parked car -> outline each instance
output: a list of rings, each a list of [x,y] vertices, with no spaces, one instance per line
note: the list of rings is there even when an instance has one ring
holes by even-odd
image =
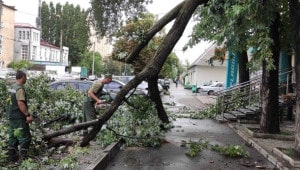
[[[110,95],[114,98],[116,95],[121,89],[121,88],[125,86],[126,84],[121,81],[115,79],[111,79],[113,80],[108,84],[105,84],[104,86],[104,90],[105,88],[107,92],[111,94]],[[136,90],[135,90],[134,94],[141,95],[146,95],[146,94],[142,89],[136,88]]]
[[[113,80],[114,79],[118,80],[126,84],[135,77],[133,76],[113,76]]]
[[[82,92],[86,92],[91,86],[94,83],[91,81],[83,81],[77,80],[68,79],[64,80],[60,80],[50,83],[50,86],[49,86],[51,90],[63,90],[67,88],[68,86],[72,87],[77,90]]]
[[[122,82],[126,84],[135,77],[133,76],[113,76],[113,78]],[[148,85],[147,81],[142,81],[137,87],[138,89],[142,89],[147,95],[148,92]],[[162,92],[163,88],[159,82],[158,85],[159,92]]]
[[[97,80],[98,79],[97,75],[89,75],[88,78],[88,80],[93,81]]]
[[[170,81],[167,79],[158,79],[158,83],[164,88],[162,89],[168,90],[170,87]]]
[[[6,80],[7,84],[12,84],[14,83],[16,79],[15,74],[16,76],[16,71],[10,68],[6,68],[4,69],[0,69],[0,79]]]
[[[147,95],[148,93],[148,82],[146,81],[142,81],[137,87],[137,88],[143,90]],[[159,92],[161,93],[163,90],[163,86],[162,88],[161,84],[157,83],[159,84],[157,84]]]
[[[93,81],[89,81],[75,80],[65,79],[67,80],[60,80],[50,83],[49,88],[52,90],[64,90],[68,87],[72,87],[77,90],[83,93],[84,94],[88,93],[87,92],[94,82]],[[111,95],[105,90],[107,89],[103,89],[101,95],[103,98],[104,99],[112,98],[113,99]]]
[[[216,92],[224,89],[224,85],[225,86],[223,82],[214,82],[210,85],[203,85],[197,88],[197,92],[205,92],[209,95],[211,95]]]

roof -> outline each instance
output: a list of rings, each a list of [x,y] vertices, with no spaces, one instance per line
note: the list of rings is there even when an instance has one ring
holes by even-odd
[[[18,28],[31,28],[39,30],[36,28],[36,27],[28,23],[15,23],[15,25],[14,26]]]
[[[44,46],[57,49],[61,49],[60,48],[52,44],[51,44],[44,40],[41,40],[40,43],[41,46]]]
[[[224,46],[223,45],[223,44],[220,46],[218,46],[216,42],[212,42],[214,43],[206,49],[191,65],[190,67],[193,67],[199,65],[205,66],[209,66],[208,60],[215,55],[215,48],[220,47]],[[222,65],[220,62],[216,61],[214,62],[214,66],[225,66],[224,62]]]
[[[15,6],[5,5],[7,4],[2,3],[2,5],[7,7],[11,9],[16,11]]]

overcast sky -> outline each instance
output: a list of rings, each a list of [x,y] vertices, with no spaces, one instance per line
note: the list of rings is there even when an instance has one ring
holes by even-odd
[[[29,23],[35,26],[36,25],[35,20],[38,13],[38,4],[39,0],[3,0],[4,4],[9,5],[15,6],[16,10],[16,17],[15,22],[20,23]],[[182,48],[186,43],[191,32],[193,24],[194,23],[190,22],[187,27],[182,37],[176,45],[174,49],[173,49],[182,62],[186,62],[184,61],[187,60],[191,63],[201,55],[209,45],[208,43],[204,42],[190,49],[183,53]],[[182,1],[183,0],[153,0],[152,4],[148,6],[148,10],[152,13],[158,15],[159,18],[165,14]],[[71,4],[78,5],[85,9],[89,8],[90,6],[89,0],[41,0],[49,3],[52,1],[55,4],[60,2],[63,6],[67,1]]]

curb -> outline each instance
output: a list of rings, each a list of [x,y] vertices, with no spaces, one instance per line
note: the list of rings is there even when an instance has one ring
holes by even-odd
[[[262,147],[258,145],[255,141],[251,139],[244,133],[236,127],[233,125],[229,123],[227,123],[230,128],[234,130],[237,134],[251,146],[252,146],[267,159],[274,165],[278,168],[284,170],[289,170],[289,168],[284,165],[276,158],[269,153]]]
[[[115,155],[119,152],[120,148],[124,142],[121,138],[118,142],[115,142],[106,147],[103,152],[100,152],[98,157],[85,169],[88,170],[94,170],[105,169],[108,165],[110,161],[111,160],[113,159]]]

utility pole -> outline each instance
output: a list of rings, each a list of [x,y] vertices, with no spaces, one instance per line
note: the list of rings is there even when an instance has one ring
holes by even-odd
[[[94,44],[93,51],[93,55],[92,68],[92,75],[94,75],[95,59],[95,42],[92,43]]]
[[[56,17],[59,18],[60,26],[60,65],[63,65],[63,43],[62,42],[63,38],[63,34],[62,21],[62,16],[58,14],[56,14]]]
[[[62,42],[63,34],[63,30],[61,26],[60,33],[60,63],[62,66],[63,62],[63,47]]]

